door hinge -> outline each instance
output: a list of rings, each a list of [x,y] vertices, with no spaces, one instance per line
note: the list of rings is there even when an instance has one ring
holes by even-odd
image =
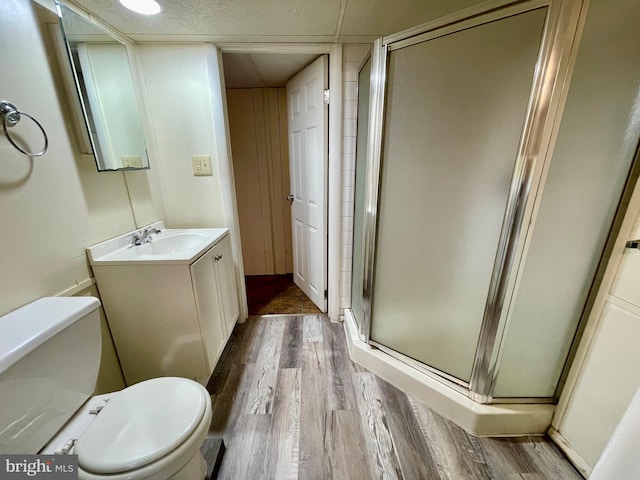
[[[324,299],[326,300],[328,297],[328,291],[326,290],[324,290]]]
[[[325,89],[323,93],[324,94],[323,99],[324,97],[324,102],[325,104],[329,104],[330,102],[330,89]]]

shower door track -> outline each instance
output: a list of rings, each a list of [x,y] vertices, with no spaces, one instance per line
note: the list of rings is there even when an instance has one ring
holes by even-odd
[[[359,336],[362,341],[410,367],[473,400],[473,395],[469,387],[469,383],[450,375],[442,371],[416,360],[391,348],[372,340],[366,341]],[[536,404],[540,405],[551,404],[555,404],[557,400],[555,397],[495,397],[487,404],[510,404],[514,405],[521,404]],[[356,319],[351,309],[348,309],[348,314],[352,319]]]
[[[472,399],[474,399],[469,387],[469,383],[445,373],[437,369],[372,340],[367,343],[390,356],[417,370],[421,373],[430,377],[459,392]],[[493,397],[488,404],[555,404],[557,400],[553,397]]]

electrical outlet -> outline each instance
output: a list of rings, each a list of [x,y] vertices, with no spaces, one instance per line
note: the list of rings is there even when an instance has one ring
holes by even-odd
[[[141,156],[121,156],[121,160],[123,168],[124,167],[129,167],[140,168],[143,166]]]
[[[194,176],[211,176],[213,175],[210,155],[193,155],[192,160],[193,170]]]

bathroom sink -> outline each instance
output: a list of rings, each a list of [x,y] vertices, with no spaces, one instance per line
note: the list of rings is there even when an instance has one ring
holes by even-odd
[[[139,250],[140,255],[166,255],[197,247],[207,241],[207,235],[197,232],[177,232],[175,233],[165,233],[155,234],[151,240],[143,245],[131,248]]]
[[[228,229],[222,228],[172,229],[166,229],[163,222],[157,222],[140,229],[130,232],[92,246],[87,249],[90,265],[124,265],[147,264],[187,263],[192,263],[228,233]],[[140,245],[133,245],[133,236],[137,234],[138,238],[145,229],[152,230],[160,230],[160,233],[151,233],[149,240]]]

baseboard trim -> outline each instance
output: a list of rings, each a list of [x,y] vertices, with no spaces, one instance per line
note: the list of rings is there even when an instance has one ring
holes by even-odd
[[[94,276],[89,278],[78,282],[73,286],[66,289],[54,295],[60,297],[64,297],[73,296],[79,293],[96,284]]]
[[[548,431],[548,435],[574,466],[579,471],[581,475],[587,478],[590,476],[593,468],[571,445],[564,437],[564,436],[553,427],[549,427]]]

